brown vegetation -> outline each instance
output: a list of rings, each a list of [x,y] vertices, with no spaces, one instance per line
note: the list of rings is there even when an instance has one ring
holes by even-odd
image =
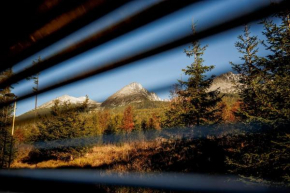
[[[217,145],[212,139],[196,140],[166,140],[159,138],[154,141],[148,142],[127,143],[121,146],[113,145],[96,146],[89,152],[82,157],[77,158],[73,160],[51,160],[40,162],[36,164],[30,164],[24,163],[20,160],[16,160],[12,165],[13,168],[92,168],[110,170],[122,172],[134,171],[139,172],[165,171],[186,172],[211,172],[209,173],[222,172],[224,169],[224,157],[223,150],[217,146]],[[21,155],[22,159],[25,155]]]

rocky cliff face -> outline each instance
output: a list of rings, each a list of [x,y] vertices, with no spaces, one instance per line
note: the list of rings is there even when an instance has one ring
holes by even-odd
[[[124,106],[128,104],[135,103],[137,103],[145,101],[163,101],[154,93],[150,93],[149,91],[142,87],[142,85],[138,83],[134,82],[124,87],[111,96],[105,101],[103,102],[101,106],[104,107],[111,107]]]
[[[235,74],[231,72],[228,72],[216,77],[215,78],[212,83],[212,84],[209,89],[209,91],[212,91],[217,89],[218,88],[219,88],[221,93],[234,94],[238,92],[236,86],[236,85],[240,85],[239,80],[240,76],[239,74]]]

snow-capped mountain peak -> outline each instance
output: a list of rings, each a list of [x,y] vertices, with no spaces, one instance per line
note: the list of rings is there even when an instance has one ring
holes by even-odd
[[[102,103],[102,106],[123,106],[132,103],[136,103],[141,102],[146,100],[153,101],[163,101],[154,93],[152,93],[145,89],[140,83],[133,82],[128,85],[124,87],[118,91],[114,94],[110,96],[107,100]]]
[[[56,100],[58,100],[60,104],[63,104],[64,102],[68,102],[72,104],[79,104],[83,103],[86,99],[86,97],[85,96],[79,97],[79,98],[67,95],[62,95],[64,96],[57,97],[57,98],[53,100],[43,104],[44,105],[42,105],[37,108],[49,108],[53,106]],[[97,102],[90,99],[89,98],[88,104],[91,105],[96,105],[100,103],[97,103]]]
[[[124,87],[120,90],[116,92],[116,94],[125,95],[130,94],[136,92],[147,92],[145,91],[149,92],[147,90],[143,88],[143,86],[139,83],[133,82],[128,85]]]

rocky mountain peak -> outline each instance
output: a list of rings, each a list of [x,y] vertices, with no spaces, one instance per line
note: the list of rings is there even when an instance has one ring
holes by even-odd
[[[221,93],[225,93],[232,94],[237,93],[237,88],[235,87],[241,83],[239,83],[240,75],[241,74],[235,74],[232,72],[229,72],[222,74],[214,78],[212,84],[208,90],[208,91],[212,91],[217,89],[218,88],[219,88]]]
[[[216,80],[216,81],[220,79],[220,80],[227,81],[232,81],[233,83],[237,83],[239,79],[240,75],[239,74],[235,74],[232,72],[229,72],[222,74],[214,79]]]
[[[133,82],[128,85],[124,87],[116,93],[121,94],[131,94],[133,92],[146,92],[146,88],[145,90],[142,85],[139,83]]]
[[[124,87],[120,90],[116,92],[116,93],[112,95],[105,101],[102,104],[103,107],[109,106],[112,107],[118,106],[122,106],[133,103],[137,103],[148,100],[151,101],[163,101],[154,93],[152,93],[145,89],[141,84],[136,82],[133,82],[128,85]]]
[[[134,89],[139,89],[140,90],[144,89],[142,85],[141,84],[136,82],[133,82],[128,85],[124,87],[126,87]]]
[[[58,97],[54,100],[59,100],[60,102],[71,101],[72,100],[73,101],[77,98],[68,95],[65,95]]]

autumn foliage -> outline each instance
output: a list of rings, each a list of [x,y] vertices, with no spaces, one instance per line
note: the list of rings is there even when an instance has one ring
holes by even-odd
[[[240,101],[236,101],[234,104],[230,105],[228,104],[224,101],[223,101],[221,102],[220,102],[218,106],[222,109],[221,116],[224,123],[233,123],[239,121],[237,116],[236,115],[237,112],[239,111],[241,102]]]
[[[122,122],[122,129],[128,132],[131,132],[134,128],[134,123],[133,110],[131,106],[129,106],[125,109]]]

